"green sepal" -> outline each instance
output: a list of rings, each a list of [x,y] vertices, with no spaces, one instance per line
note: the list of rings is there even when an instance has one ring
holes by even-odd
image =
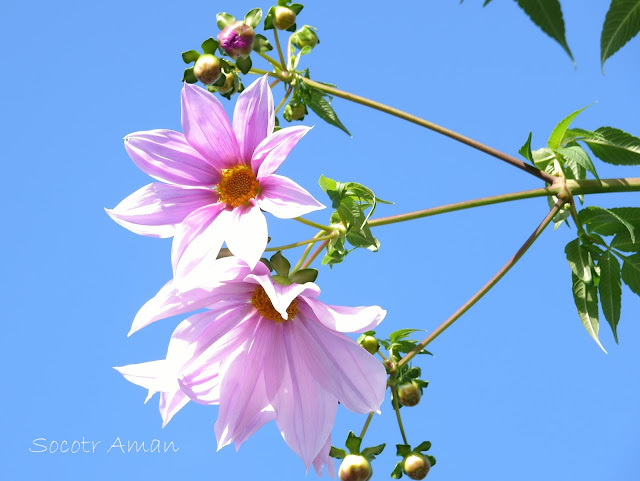
[[[183,60],[186,64],[188,64],[192,62],[196,62],[199,58],[201,54],[195,50],[191,50],[183,52],[182,53],[181,55]]]
[[[387,443],[383,443],[372,447],[364,448],[366,449],[362,450],[361,455],[367,459],[369,461],[370,461],[374,460],[377,455],[381,454],[384,449]]]
[[[398,479],[402,478],[403,474],[403,461],[399,461],[396,465],[394,469],[391,474],[391,478],[394,479]]]
[[[279,284],[284,286],[288,286],[292,284],[292,282],[288,277],[280,275],[276,275],[272,276],[272,279]]]
[[[260,34],[256,34],[254,39],[253,50],[260,53],[269,51],[273,50],[273,46],[270,43],[266,37]]]
[[[420,379],[414,379],[413,382],[422,390],[428,387],[429,383],[429,381],[427,381]]]
[[[251,57],[249,57],[249,56],[245,58],[239,57],[236,59],[236,65],[240,71],[244,74],[247,74],[250,70],[252,66],[252,62]]]
[[[273,270],[273,268],[271,264],[267,258],[263,257],[260,260],[269,270],[271,273]]]
[[[519,153],[527,160],[531,162],[531,163],[535,165],[531,148],[532,132],[530,132],[527,140],[523,146],[519,149]]]
[[[287,5],[287,7],[293,11],[296,15],[296,16],[300,14],[300,13],[304,7],[302,4],[292,3],[294,4]]]
[[[350,431],[346,440],[345,445],[349,451],[350,454],[356,454],[354,455],[360,454],[360,450],[362,439],[354,434],[353,431]]]
[[[290,27],[286,29],[286,31],[291,32],[295,32],[297,28],[297,24],[295,22],[294,24],[290,26]],[[319,41],[316,43],[320,43]]]
[[[292,282],[299,284],[303,284],[307,282],[313,282],[317,279],[318,273],[318,269],[309,268],[305,268],[307,269],[302,269],[295,272],[290,278]]]
[[[404,458],[409,455],[412,451],[411,446],[406,444],[397,444],[396,446],[397,450],[396,452],[397,456],[402,456],[400,457]]]
[[[289,261],[282,255],[281,251],[278,251],[271,257],[270,262],[277,275],[288,278],[291,266]]]
[[[197,83],[199,81],[198,80],[195,76],[193,67],[186,68],[183,74],[183,78],[182,81],[191,84]]]
[[[259,25],[262,18],[262,10],[259,8],[254,8],[247,13],[244,18],[244,22],[250,26],[255,29]]]
[[[236,21],[235,17],[225,12],[221,12],[216,15],[216,22],[218,27],[222,30],[227,26],[232,23]]]
[[[429,462],[432,467],[436,464],[436,458],[431,455],[425,455]]]
[[[342,449],[331,446],[329,453],[329,456],[338,459],[344,459],[347,455],[346,451]]]
[[[203,42],[201,46],[204,53],[207,54],[215,55],[217,48],[218,50],[219,44],[214,38],[210,37]]]
[[[273,23],[273,19],[275,14],[275,8],[273,5],[268,11],[268,12],[264,19],[264,30],[268,30],[276,28],[275,27]]]
[[[431,447],[431,442],[429,441],[424,441],[414,448],[413,451],[418,452],[424,452],[428,451]]]

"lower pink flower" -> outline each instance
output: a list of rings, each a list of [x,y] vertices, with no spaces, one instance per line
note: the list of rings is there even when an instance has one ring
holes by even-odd
[[[215,430],[219,449],[233,442],[237,448],[262,425],[274,419],[285,441],[309,468],[312,463],[320,475],[323,464],[333,476],[333,462],[329,456],[330,436],[338,402],[356,413],[378,412],[386,390],[386,372],[381,363],[345,334],[370,330],[380,323],[387,312],[377,306],[353,308],[327,305],[317,300],[320,290],[314,283],[283,285],[274,282],[267,267],[260,263],[252,270],[242,261],[232,257],[219,260],[211,268],[201,270],[210,274],[206,278],[169,282],[138,313],[132,327],[132,333],[156,320],[206,307],[207,311],[193,315],[180,323],[172,335],[166,359],[116,368],[130,381],[149,389],[149,396],[161,391],[160,409],[165,424],[190,399],[203,404],[220,404]]]

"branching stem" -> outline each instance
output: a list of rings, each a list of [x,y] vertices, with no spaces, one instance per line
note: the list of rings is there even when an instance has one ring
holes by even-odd
[[[396,415],[399,428],[404,444],[407,445],[408,443],[405,433],[402,421],[399,407],[398,402],[398,393],[396,384],[390,386],[392,392],[393,398],[393,404]]]

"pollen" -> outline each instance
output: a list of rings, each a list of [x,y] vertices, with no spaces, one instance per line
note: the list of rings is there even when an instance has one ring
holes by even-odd
[[[220,201],[225,203],[230,206],[236,207],[248,204],[250,200],[256,197],[260,191],[260,185],[256,177],[251,168],[245,165],[239,165],[222,171],[222,178],[217,187],[217,191],[220,197]]]
[[[273,306],[269,297],[262,286],[259,286],[254,292],[251,298],[251,302],[261,316],[277,323],[280,323],[285,321],[278,311]],[[294,317],[298,310],[296,298],[294,299],[288,307],[286,311],[288,315],[288,320],[290,320]]]

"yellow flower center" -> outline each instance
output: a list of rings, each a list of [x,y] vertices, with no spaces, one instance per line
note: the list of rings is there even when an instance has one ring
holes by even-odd
[[[222,178],[217,187],[217,191],[220,197],[220,201],[234,207],[248,204],[249,201],[257,196],[260,191],[260,187],[259,183],[250,167],[243,165],[239,165],[222,171]]]
[[[285,321],[278,311],[273,306],[269,297],[262,286],[258,286],[251,297],[251,302],[261,316],[277,323],[280,323]],[[288,320],[292,320],[298,310],[296,298],[294,299],[288,307],[286,311],[288,315]]]

